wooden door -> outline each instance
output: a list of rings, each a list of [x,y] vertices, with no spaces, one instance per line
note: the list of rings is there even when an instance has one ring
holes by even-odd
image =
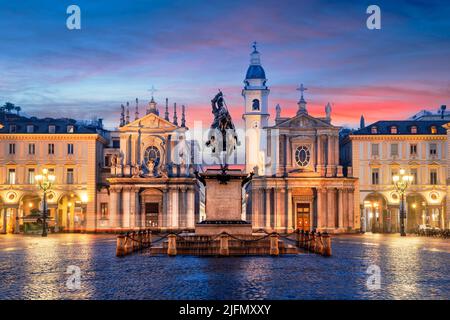
[[[310,212],[311,208],[310,203],[297,203],[296,206],[297,224],[297,228],[301,230],[308,231],[310,231]]]

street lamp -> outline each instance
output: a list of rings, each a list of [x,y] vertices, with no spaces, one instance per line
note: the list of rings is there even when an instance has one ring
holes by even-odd
[[[411,184],[413,180],[413,176],[411,175],[407,175],[404,169],[400,169],[399,174],[400,175],[394,175],[393,178],[393,183],[401,197],[400,216],[400,235],[402,236],[406,236],[405,229],[405,196],[406,190]]]
[[[47,222],[46,224],[47,216],[47,204],[46,195],[47,193],[51,188],[55,180],[55,176],[51,174],[49,174],[48,169],[43,168],[42,175],[37,175],[35,176],[35,180],[37,183],[39,187],[43,192],[43,211],[42,216],[43,226],[42,237],[46,237],[47,235]]]

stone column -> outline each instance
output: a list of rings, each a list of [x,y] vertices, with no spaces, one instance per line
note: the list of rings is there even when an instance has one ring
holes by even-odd
[[[334,163],[336,166],[339,165],[339,136],[335,136],[334,138],[335,144],[335,156],[334,154],[335,163]]]
[[[266,194],[266,210],[265,214],[266,222],[265,220],[266,229],[271,229],[271,190],[270,188],[265,190]]]
[[[130,218],[131,214],[130,209],[130,199],[131,187],[129,186],[125,186],[127,187],[123,187],[122,198],[122,210],[123,214],[122,219],[122,227],[125,228],[130,228]]]
[[[317,227],[318,231],[320,231],[324,229],[326,225],[327,217],[327,208],[326,197],[327,193],[325,188],[324,187],[320,187],[317,191],[317,202],[318,206],[317,211]]]
[[[292,188],[289,187],[287,190],[286,196],[287,216],[288,222],[287,226],[288,230],[287,231],[293,230],[295,227],[294,219],[292,209]]]
[[[338,208],[339,206],[338,215],[338,227],[339,229],[343,229],[344,227],[344,213],[345,215],[344,208],[344,194],[343,189],[338,189]]]
[[[168,201],[169,197],[169,192],[167,188],[163,188],[163,194],[162,213],[162,227],[168,227],[169,225],[169,221],[170,221],[168,216],[169,214],[169,210],[168,205],[169,205]]]
[[[129,208],[130,216],[130,227],[132,228],[140,226],[138,225],[140,224],[136,223],[136,195],[135,188],[133,187],[131,187],[129,193],[129,204],[130,210]]]
[[[173,188],[175,189],[171,189],[170,195],[171,203],[171,227],[173,228],[177,228],[179,227],[178,223],[179,215],[179,192],[178,188]]]
[[[14,209],[14,213],[15,223],[14,232],[15,234],[19,234],[20,232],[20,228],[19,213],[19,209],[18,207]]]
[[[349,189],[348,194],[348,200],[349,218],[349,227],[353,229],[354,227],[354,189]]]
[[[185,228],[187,225],[187,209],[186,211],[187,205],[187,195],[186,191],[187,191],[185,187],[181,187],[183,188],[180,188],[179,199],[179,220],[178,218],[180,228]]]
[[[194,189],[193,187],[189,187],[187,195],[188,199],[187,200],[187,227],[191,229],[195,228],[195,211],[194,207],[195,203],[195,196]]]
[[[6,213],[6,208],[3,208],[0,212],[1,212],[2,224],[2,228],[0,232],[2,234],[6,234],[6,226],[7,222]]]
[[[286,193],[284,188],[283,188],[279,190],[279,212],[277,213],[279,222],[279,229],[286,229],[287,225],[286,224],[286,220],[287,212],[285,207],[286,201],[285,203]]]
[[[120,212],[121,212],[120,203],[120,199],[121,195],[120,192],[120,188],[119,188],[112,186],[110,188],[110,206],[109,204],[110,218],[109,216],[110,227],[114,228],[118,228],[121,227]]]
[[[333,223],[334,205],[334,201],[333,196],[334,196],[333,192],[333,188],[327,188],[327,201],[326,224],[326,228],[329,229],[331,228]]]
[[[333,148],[334,146],[333,140],[331,135],[327,135],[327,160],[326,175],[327,177],[331,177],[333,176],[334,152]]]

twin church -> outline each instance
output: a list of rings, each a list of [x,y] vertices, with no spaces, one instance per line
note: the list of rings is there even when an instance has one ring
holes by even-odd
[[[57,230],[74,231],[115,231],[146,227],[165,230],[193,230],[196,223],[205,220],[205,194],[209,190],[199,181],[197,173],[208,167],[198,161],[206,141],[193,140],[186,125],[185,107],[169,107],[168,100],[161,109],[152,97],[144,115],[140,117],[137,99],[134,117],[130,117],[130,105],[123,106],[119,126],[116,131],[107,131],[98,126],[94,128],[76,123],[52,123],[51,119],[45,119],[45,126],[40,119],[26,118],[8,113],[1,119],[0,140],[4,150],[8,150],[7,142],[18,144],[13,154],[7,154],[5,169],[1,170],[0,203],[1,217],[0,226],[4,229],[21,230],[23,217],[29,215],[31,208],[42,206],[38,190],[30,181],[30,172],[39,172],[45,167],[55,171],[56,181],[49,198],[49,210]],[[289,232],[297,229],[325,231],[333,233],[353,231],[359,229],[359,204],[353,199],[357,180],[352,177],[352,168],[340,166],[339,143],[339,128],[331,123],[331,105],[325,106],[324,116],[316,117],[309,114],[304,94],[306,87],[301,86],[297,114],[293,117],[284,117],[280,105],[269,106],[270,90],[259,53],[254,45],[242,92],[244,103],[243,117],[246,135],[238,138],[245,149],[245,173],[253,173],[253,179],[243,186],[242,219],[251,222],[254,230],[263,229],[268,231]],[[35,144],[36,151],[32,156],[26,155],[30,143]],[[68,150],[73,154],[67,157],[65,150],[68,143],[72,145]],[[53,145],[52,154],[47,153],[49,144]],[[46,132],[45,128],[53,125],[52,132]],[[36,127],[30,133],[30,124]],[[23,150],[24,156],[18,156]]]

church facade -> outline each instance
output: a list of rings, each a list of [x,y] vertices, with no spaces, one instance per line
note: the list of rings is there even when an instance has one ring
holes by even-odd
[[[302,84],[299,89],[301,94],[296,115],[290,118],[281,116],[281,108],[278,104],[275,109],[276,113],[274,124],[270,125],[268,105],[269,93],[265,72],[261,64],[259,52],[255,48],[251,56],[251,62],[247,72],[242,93],[245,100],[245,112],[243,116],[246,127],[246,172],[254,172],[254,176],[247,188],[249,202],[246,208],[247,218],[251,219],[254,229],[264,229],[269,231],[290,232],[296,229],[324,231],[335,233],[340,232],[352,232],[359,228],[359,217],[354,198],[356,180],[352,176],[352,169],[339,166],[339,128],[331,123],[331,107],[329,103],[325,108],[326,117],[314,117],[308,114],[304,93],[307,89]]]

